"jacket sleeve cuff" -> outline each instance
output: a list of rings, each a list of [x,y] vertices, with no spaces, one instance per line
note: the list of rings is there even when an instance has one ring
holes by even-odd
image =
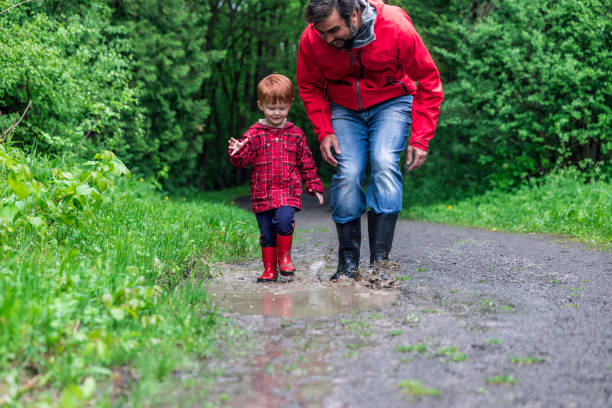
[[[322,132],[318,134],[318,142],[321,143],[324,139],[324,138],[330,134],[334,134],[335,133],[332,128],[328,130],[322,131]]]
[[[409,143],[412,146],[418,148],[427,152],[428,150],[428,142],[421,140],[413,140],[411,139]]]
[[[307,186],[307,191],[310,195],[314,195],[314,191],[322,194],[324,192],[324,188],[322,182],[319,180],[313,182],[307,183],[306,188]]]

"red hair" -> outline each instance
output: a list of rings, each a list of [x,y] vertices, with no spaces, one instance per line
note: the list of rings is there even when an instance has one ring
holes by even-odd
[[[294,98],[293,97],[294,90],[292,82],[288,77],[280,74],[273,73],[265,77],[258,83],[257,92],[258,99],[262,104],[292,103]]]

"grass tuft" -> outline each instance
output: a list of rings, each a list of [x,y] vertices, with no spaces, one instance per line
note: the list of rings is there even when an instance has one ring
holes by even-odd
[[[578,177],[569,173],[551,175],[511,192],[490,191],[482,195],[463,199],[450,203],[427,204],[423,203],[411,203],[407,198],[406,203],[409,207],[403,210],[401,216],[409,218],[458,225],[479,227],[492,230],[525,233],[530,232],[558,234],[596,245],[606,250],[612,250],[612,183],[608,181],[596,181],[586,184]]]
[[[440,396],[440,390],[435,388],[430,388],[423,385],[422,382],[414,380],[403,380],[397,385],[403,392],[405,394],[418,398],[425,396]]]

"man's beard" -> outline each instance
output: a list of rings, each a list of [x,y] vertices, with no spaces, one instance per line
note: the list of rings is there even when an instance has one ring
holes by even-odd
[[[349,35],[350,35],[349,39],[345,40],[341,48],[342,49],[351,49],[352,47],[354,37],[356,36],[359,30],[352,22],[349,22]]]

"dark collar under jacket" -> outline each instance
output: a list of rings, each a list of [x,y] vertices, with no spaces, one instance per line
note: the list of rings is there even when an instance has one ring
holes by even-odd
[[[352,48],[358,48],[363,47],[367,45],[376,39],[374,31],[374,24],[376,19],[377,13],[376,8],[368,2],[364,0],[360,0],[360,3],[363,9],[361,25],[360,29],[352,40]]]

